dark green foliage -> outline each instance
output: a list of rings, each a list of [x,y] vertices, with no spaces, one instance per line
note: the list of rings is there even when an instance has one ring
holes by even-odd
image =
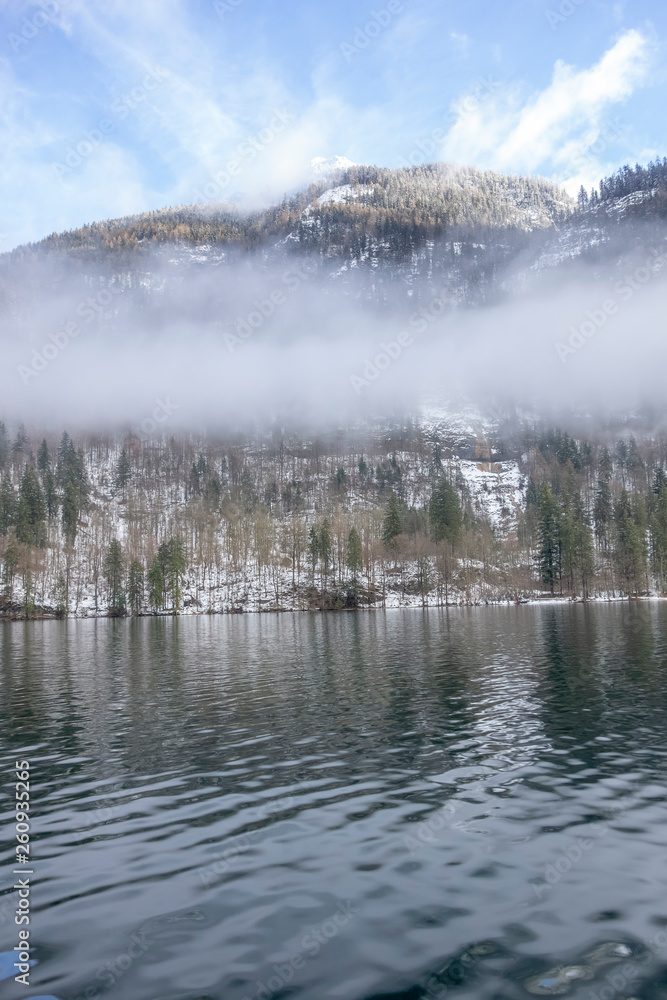
[[[41,475],[50,468],[51,464],[50,456],[47,443],[44,438],[38,450],[37,461],[37,467]]]
[[[51,468],[47,468],[42,475],[42,481],[47,511],[47,515],[50,520],[56,518],[60,501],[59,498],[54,474]]]
[[[614,558],[619,575],[626,592],[632,593],[643,589],[645,582],[647,554],[645,510],[641,498],[636,494],[631,497],[624,488],[614,507],[614,529],[615,537]]]
[[[15,439],[12,446],[12,451],[16,454],[22,454],[26,452],[29,443],[29,439],[23,424],[21,424],[18,429]]]
[[[80,516],[88,508],[90,488],[83,458],[82,451],[77,452],[68,434],[64,432],[57,451],[56,484],[61,491],[62,503],[62,527],[67,542],[72,546],[75,542]]]
[[[332,559],[332,546],[331,527],[328,519],[324,518],[319,528],[313,524],[309,530],[309,541],[308,550],[310,558],[313,580],[318,561],[320,565],[322,587],[326,587],[326,578]]]
[[[385,546],[391,548],[395,546],[397,537],[403,532],[404,514],[403,506],[396,494],[392,492],[389,497],[384,516],[382,527],[382,540]]]
[[[432,492],[429,507],[429,515],[433,540],[437,543],[445,541],[453,545],[458,541],[463,525],[463,515],[458,493],[446,476],[441,476]]]
[[[149,569],[147,578],[149,595],[149,603],[155,612],[161,610],[165,605],[165,576],[162,563],[158,555],[153,561]]]
[[[562,571],[570,591],[574,592],[580,589],[584,598],[588,597],[589,587],[595,571],[594,547],[591,529],[580,494],[576,493],[572,496],[564,498],[561,514],[560,532],[562,565]]]
[[[566,434],[558,430],[551,430],[542,436],[538,444],[539,449],[547,460],[554,456],[561,465],[571,462],[574,469],[578,472],[582,466],[582,456],[577,442]]]
[[[554,496],[548,483],[543,483],[538,493],[538,505],[539,515],[538,519],[539,547],[538,557],[540,573],[542,582],[553,595],[556,585],[561,581],[561,530],[560,517],[561,513],[558,502]]]
[[[16,494],[8,475],[5,473],[0,481],[0,535],[4,536],[15,523],[17,503]]]
[[[172,609],[175,613],[180,610],[182,583],[185,572],[187,566],[183,542],[180,537],[174,537],[169,542],[161,543],[156,557],[149,568],[147,580],[149,592],[149,603],[155,611],[161,610],[166,606],[168,598],[171,598]]]
[[[55,476],[52,469],[50,455],[46,440],[43,440],[38,451],[37,462],[37,467],[39,471],[45,499],[47,511],[47,515],[50,520],[56,517],[58,511],[59,499],[56,486]]]
[[[258,500],[254,482],[248,469],[245,469],[241,478],[240,498],[244,511],[249,515],[253,514],[257,506]]]
[[[659,583],[660,588],[664,592],[667,587],[667,478],[662,468],[658,468],[655,473],[652,489],[650,524],[651,546],[651,558],[653,570]]]
[[[319,535],[319,555],[322,566],[323,573],[325,576],[328,572],[332,554],[332,543],[330,525],[326,517],[321,524]]]
[[[62,501],[62,508],[61,517],[63,533],[66,541],[68,545],[73,546],[77,536],[79,514],[78,499],[78,492],[76,486],[73,482],[69,481],[66,484]]]
[[[361,571],[363,566],[362,555],[362,543],[357,529],[353,527],[349,534],[348,541],[347,566],[355,580]]]
[[[13,597],[13,586],[14,580],[20,561],[20,552],[18,542],[13,535],[9,538],[3,559],[3,587],[5,596],[11,601]]]
[[[376,466],[376,480],[378,487],[382,490],[389,488],[400,490],[402,485],[402,470],[394,455],[389,462],[384,461]]]
[[[137,616],[141,613],[143,607],[145,583],[144,582],[144,570],[140,561],[135,559],[131,562],[128,574],[127,595],[130,612],[132,615]],[[161,581],[161,587],[164,585]]]
[[[0,423],[0,468],[5,467],[9,453],[9,440],[5,425],[1,420]]]
[[[69,611],[69,596],[67,582],[63,574],[59,574],[56,584],[55,591],[55,609],[57,616],[61,618],[66,617]]]
[[[104,563],[104,569],[108,592],[108,603],[110,616],[122,616],[125,612],[124,562],[122,548],[120,542],[114,539],[110,544]]]
[[[526,507],[536,507],[538,504],[538,489],[532,476],[530,476],[528,482],[526,489]]]
[[[131,479],[131,469],[129,459],[126,450],[122,448],[116,467],[114,475],[114,485],[116,489],[124,492]]]
[[[320,548],[319,533],[317,528],[315,525],[311,525],[309,529],[309,554],[310,558],[312,575],[314,576],[320,554]]]
[[[613,514],[613,507],[610,486],[609,473],[605,471],[600,475],[594,501],[593,516],[596,537],[600,545],[606,547],[609,540],[609,531]]]
[[[179,611],[181,604],[181,591],[183,578],[187,567],[183,542],[180,537],[174,537],[169,544],[169,555],[166,576],[167,585],[171,593],[173,606],[174,611]]]
[[[46,543],[46,502],[35,470],[30,466],[26,466],[22,477],[16,511],[16,535],[19,542],[31,546],[44,547]]]

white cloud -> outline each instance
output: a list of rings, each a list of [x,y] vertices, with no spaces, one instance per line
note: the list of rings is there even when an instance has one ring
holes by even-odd
[[[454,45],[463,56],[468,54],[471,42],[469,37],[466,33],[461,33],[454,31],[450,31],[450,37]]]
[[[650,61],[650,50],[647,38],[635,29],[624,33],[592,68],[579,70],[559,60],[555,66],[552,81],[545,90],[527,96],[519,84],[502,86],[484,99],[465,102],[465,109],[446,137],[442,150],[443,160],[511,172],[537,172],[554,176],[571,187],[590,178],[599,179],[604,161],[599,158],[612,141],[614,123],[619,130],[617,106],[628,99],[646,79]],[[593,152],[605,134],[599,154]]]

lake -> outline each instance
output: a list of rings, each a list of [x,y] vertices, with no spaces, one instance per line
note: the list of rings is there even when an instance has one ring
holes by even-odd
[[[337,614],[9,623],[0,626],[0,749],[3,765],[0,966],[5,996],[145,1000],[235,1000],[415,998],[525,998],[541,994],[591,998],[667,998],[667,603],[632,603],[605,605],[563,605]],[[31,762],[31,988],[14,983],[9,955],[17,941],[13,860],[14,762]]]

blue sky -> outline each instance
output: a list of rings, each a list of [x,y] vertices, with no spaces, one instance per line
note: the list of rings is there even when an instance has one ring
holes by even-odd
[[[540,174],[565,184],[573,193],[581,182],[589,186],[620,165],[667,154],[665,128],[667,8],[663,0],[503,0],[398,0],[315,2],[276,0],[0,0],[0,250],[100,219],[216,197],[252,207],[274,201],[311,179],[313,157],[343,156],[354,162],[395,166],[441,159],[504,171]]]

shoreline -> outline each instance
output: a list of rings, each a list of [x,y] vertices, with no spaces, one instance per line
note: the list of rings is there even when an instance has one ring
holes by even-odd
[[[0,610],[0,623],[39,621],[126,620],[141,620],[163,618],[181,618],[292,614],[296,615],[368,613],[387,611],[498,607],[525,607],[575,605],[585,606],[617,603],[653,603],[667,600],[667,595],[650,593],[638,595],[602,595],[586,598],[567,596],[550,596],[503,600],[432,602],[411,602],[344,608],[292,608],[280,607],[252,609],[233,608],[221,610],[192,610],[188,608],[177,611],[148,612],[137,615],[114,615],[104,610],[89,611],[60,614],[54,609],[47,607],[37,607],[29,614],[23,613],[15,604],[10,614]]]

